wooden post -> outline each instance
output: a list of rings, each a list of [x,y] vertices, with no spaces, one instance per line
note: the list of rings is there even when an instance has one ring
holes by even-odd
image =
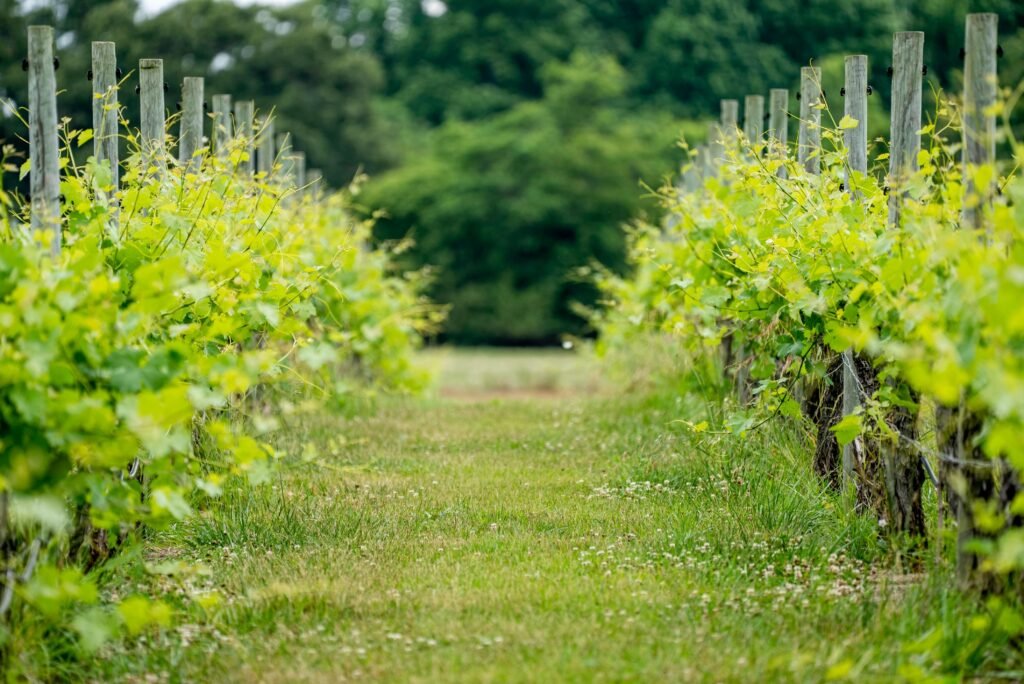
[[[975,186],[974,177],[979,167],[995,163],[996,122],[993,110],[996,103],[997,91],[997,57],[998,15],[989,13],[967,15],[965,37],[964,89],[963,120],[963,156],[965,184],[963,225],[973,228],[982,228],[984,221],[984,206],[991,203],[994,190],[994,182],[980,189]]]
[[[889,193],[889,212],[888,221],[890,228],[898,228],[905,184],[918,168],[917,159],[921,146],[923,59],[924,35],[921,31],[894,33],[893,46],[890,150],[888,179]],[[917,412],[901,406],[894,406],[886,418],[900,438],[884,447],[883,452],[889,528],[894,533],[902,533],[921,538],[926,534],[921,492],[924,481],[924,473],[920,459],[913,445],[917,438]]]
[[[720,101],[720,123],[717,137],[715,161],[716,165],[728,158],[727,151],[735,151],[738,138],[738,101],[733,99],[725,99]],[[723,374],[727,378],[733,375],[732,380],[736,379],[731,370],[736,358],[733,333],[729,331],[723,335],[721,345],[721,355]]]
[[[845,58],[845,115],[855,120],[857,125],[843,130],[844,140],[847,150],[846,189],[856,197],[860,194],[855,188],[855,174],[867,174],[867,143],[868,111],[867,107],[868,85],[867,79],[868,59],[865,55],[854,55]],[[853,414],[860,404],[861,383],[856,375],[857,361],[853,351],[846,351],[842,353],[843,371],[842,413],[844,417]],[[842,470],[846,487],[854,487],[856,480],[856,462],[853,444],[847,444],[842,451]]]
[[[294,182],[294,164],[290,134],[286,132],[277,134],[277,144],[278,156],[281,166],[280,181],[287,187],[293,186]]]
[[[703,183],[706,177],[706,170],[705,165],[707,157],[707,144],[701,144],[696,147],[694,156],[692,158],[694,191],[699,190]]]
[[[701,147],[699,152],[700,172],[701,183],[708,178],[714,175],[714,168],[712,146],[710,142]]]
[[[738,125],[738,101],[734,99],[723,99],[720,104],[721,126],[726,134],[734,134]]]
[[[51,250],[56,256],[61,246],[61,217],[59,181],[59,159],[56,96],[56,84],[53,48],[54,33],[51,26],[29,26],[28,32],[29,137],[30,153],[31,226],[35,232],[49,232]]]
[[[802,402],[805,413],[811,417],[816,427],[817,436],[813,461],[813,470],[832,488],[839,491],[842,486],[842,455],[835,433],[831,430],[841,412],[842,392],[842,383],[836,380],[843,376],[843,357],[830,354],[826,360],[827,364],[826,377],[816,381],[807,381],[801,385]],[[800,81],[797,97],[799,108],[797,147],[797,162],[805,173],[816,176],[821,174],[821,111],[819,106],[823,100],[820,67],[807,66],[800,69]]]
[[[821,120],[821,111],[816,105],[821,103],[822,98],[820,69],[816,67],[801,67],[800,99],[800,118],[798,148],[798,162],[804,167],[807,172],[815,175],[820,174],[821,162],[820,158],[821,138],[820,124]]]
[[[749,144],[755,148],[762,143],[764,118],[764,97],[760,95],[746,95],[744,105],[744,134]]]
[[[889,188],[889,224],[893,227],[899,226],[899,216],[904,193],[903,188],[908,178],[914,174],[918,168],[917,159],[921,146],[919,133],[922,123],[922,92],[924,32],[902,32],[894,34],[893,48],[891,121],[889,171],[887,183]]]
[[[149,163],[154,163],[161,169],[165,168],[165,95],[164,90],[163,63],[162,59],[141,59],[139,63],[140,93],[140,116],[141,146],[143,154]]]
[[[857,126],[843,130],[844,141],[847,151],[846,186],[852,191],[853,172],[867,174],[867,73],[868,61],[865,55],[852,55],[845,58],[845,77],[844,114],[857,121]]]
[[[231,117],[231,95],[218,94],[212,96],[213,110],[213,147],[216,155],[224,155],[227,151],[233,133]]]
[[[834,379],[842,376],[842,357],[829,357],[826,377],[817,383],[806,383],[802,389],[805,412],[812,417],[817,429],[817,437],[813,461],[814,471],[832,487],[838,490],[841,486],[841,454],[835,435],[831,430],[841,402],[841,384]],[[823,99],[820,67],[801,67],[799,89],[797,93],[799,108],[797,147],[797,162],[806,173],[813,175],[821,175],[821,111],[819,107]]]
[[[693,188],[693,166],[685,163],[680,168],[678,178],[676,179],[674,187],[678,194],[681,194],[691,192]]]
[[[788,89],[771,89],[769,103],[769,129],[768,133],[769,143],[772,147],[773,155],[784,160],[787,155],[788,133],[788,113],[789,93]],[[777,175],[781,178],[787,178],[787,172],[785,166],[779,168]]]
[[[111,187],[102,189],[111,197],[119,189],[118,85],[117,81],[116,50],[114,42],[92,42],[91,47],[92,69],[92,88],[93,145],[95,159],[101,164],[105,162],[109,165],[111,177]]]
[[[308,178],[310,185],[310,194],[315,201],[319,199],[322,192],[323,180],[322,171],[317,168],[310,168],[308,171]]]
[[[205,114],[204,109],[204,79],[200,77],[184,77],[182,87],[182,111],[180,125],[179,150],[179,161],[183,166],[190,167],[197,166],[194,162],[194,157],[203,146],[203,138]]]
[[[306,184],[306,158],[304,152],[295,152],[293,155],[293,160],[295,179],[295,184],[297,188],[303,188]]]
[[[254,101],[249,100],[235,102],[235,120],[236,132],[241,138],[245,153],[245,157],[240,164],[240,170],[247,176],[252,176],[255,166],[254,133]]]
[[[764,98],[760,95],[746,95],[744,103],[744,136],[750,147],[750,154],[756,156],[759,152],[763,139],[764,109]],[[738,400],[741,405],[747,405],[751,399],[748,358],[745,352],[745,344],[732,339],[732,345],[735,351],[736,373],[735,381]]]
[[[997,95],[997,60],[998,18],[996,14],[967,14],[965,32],[965,50],[963,124],[964,204],[962,227],[979,230],[988,227],[987,209],[993,201],[996,177],[993,169],[992,180],[985,187],[978,187],[975,176],[980,168],[995,166],[996,121],[994,109]],[[973,506],[996,501],[995,478],[996,461],[988,459],[975,440],[982,428],[982,419],[961,402],[955,419],[945,430],[954,432],[956,449],[955,484],[960,501],[957,507],[957,577],[962,588],[989,591],[997,580],[991,573],[981,571],[982,557],[971,547],[977,541],[991,535],[978,529]]]
[[[720,161],[726,157],[725,151],[735,149],[735,144],[737,139],[738,127],[738,101],[734,99],[723,99],[720,103],[720,122],[719,135],[721,142],[721,147],[719,159],[715,161]]]
[[[272,117],[267,116],[262,119],[258,145],[258,172],[263,174],[266,179],[272,174],[275,161],[275,144],[274,121]]]

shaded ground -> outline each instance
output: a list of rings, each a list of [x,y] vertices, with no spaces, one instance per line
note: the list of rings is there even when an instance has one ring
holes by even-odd
[[[185,596],[222,596],[221,606],[207,611],[187,603],[177,628],[105,652],[88,676],[98,681],[334,682],[339,681],[483,682],[632,681],[820,681],[824,678],[881,681],[920,672],[962,668],[949,646],[976,638],[949,596],[920,582],[888,581],[889,572],[872,567],[881,554],[871,522],[843,517],[810,475],[807,438],[783,426],[742,441],[695,442],[672,420],[699,410],[683,398],[593,398],[599,384],[586,362],[568,355],[481,352],[448,356],[440,399],[388,403],[372,418],[323,417],[280,445],[293,453],[310,441],[327,460],[322,467],[291,463],[272,487],[231,493],[215,513],[156,538],[150,554],[203,562],[209,571],[189,578],[139,578],[140,584]],[[982,643],[971,666],[1015,666],[1004,650]],[[448,396],[486,398],[468,403]]]

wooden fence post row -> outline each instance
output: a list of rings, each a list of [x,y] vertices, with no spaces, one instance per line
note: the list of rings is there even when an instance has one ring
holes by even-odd
[[[36,234],[49,236],[51,251],[59,253],[61,245],[61,220],[56,68],[53,27],[29,26],[27,33],[27,48],[31,227]],[[93,153],[98,163],[109,166],[110,184],[97,190],[110,199],[119,189],[120,166],[119,151],[119,73],[114,42],[92,42],[91,56]],[[245,154],[238,167],[241,172],[251,176],[255,170],[269,178],[275,171],[274,125],[272,116],[261,117],[257,131],[253,101],[237,101],[232,112],[230,95],[213,95],[212,149],[218,154],[224,154],[233,136],[242,136]],[[167,169],[166,92],[162,59],[143,59],[139,61],[140,149],[148,163],[161,175]],[[185,77],[182,84],[180,134],[178,140],[178,163],[187,169],[196,163],[195,157],[202,148],[205,113],[203,77]],[[289,172],[279,179],[305,185],[305,156],[289,147],[279,161],[288,165]]]
[[[921,489],[926,471],[940,489],[945,478],[952,477],[966,486],[966,498],[954,503],[958,524],[957,574],[963,585],[978,585],[980,560],[969,542],[979,536],[970,501],[992,497],[996,467],[1009,473],[1009,465],[988,463],[971,441],[980,422],[961,404],[960,409],[937,409],[939,453],[946,476],[935,476],[922,454],[906,445],[916,445],[915,414],[904,408],[897,408],[889,418],[902,439],[897,446],[883,448],[881,456],[888,510],[894,530],[920,535],[925,532],[921,502]],[[982,188],[976,183],[977,170],[995,163],[996,128],[998,15],[991,13],[967,14],[965,26],[963,112],[962,121],[964,183],[961,228],[984,229],[986,213],[996,194],[994,173]],[[893,36],[892,87],[889,164],[886,184],[889,189],[888,226],[898,228],[907,179],[917,171],[921,140],[924,33],[900,31]],[[846,190],[857,197],[857,174],[867,174],[867,98],[869,93],[867,56],[855,55],[845,59],[844,113],[857,123],[842,130],[847,154],[845,180]],[[808,174],[821,174],[821,105],[824,101],[820,68],[808,66],[800,69],[799,130],[796,145],[797,161]],[[725,148],[737,140],[738,101],[721,100],[720,118],[707,149],[711,163],[704,171],[709,176],[725,157]],[[785,156],[787,149],[788,90],[772,89],[769,97],[768,142],[770,155]],[[870,366],[849,352],[842,354],[842,413],[845,417],[856,411],[866,391],[858,370]],[[764,98],[758,94],[745,97],[744,136],[755,150],[762,143]],[[856,451],[864,446],[857,442],[844,448],[840,460],[844,484],[855,485],[858,467]],[[727,359],[731,357],[729,339],[723,340]],[[1010,472],[1008,480],[1017,483],[1017,474]],[[741,382],[738,391],[744,397],[747,391]]]

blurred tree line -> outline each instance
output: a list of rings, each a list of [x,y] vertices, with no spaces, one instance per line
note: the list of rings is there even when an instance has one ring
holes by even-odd
[[[336,187],[348,183],[361,168],[373,176],[360,199],[366,211],[384,211],[378,234],[385,240],[412,235],[418,244],[405,255],[411,265],[437,265],[436,297],[454,305],[447,336],[461,342],[547,343],[562,334],[583,332],[570,303],[590,303],[594,294],[572,273],[595,260],[617,269],[624,267],[621,224],[658,208],[644,197],[643,183],[658,186],[683,158],[672,142],[684,133],[692,143],[703,135],[703,121],[717,115],[718,100],[785,86],[795,93],[800,65],[821,64],[831,106],[839,109],[843,53],[865,53],[870,57],[873,117],[884,133],[892,33],[897,30],[925,30],[928,80],[935,88],[959,89],[964,15],[969,11],[994,11],[1000,14],[1001,82],[1014,85],[1024,79],[1024,4],[1017,0],[548,0],[311,0],[284,7],[239,7],[226,0],[186,0],[153,17],[134,0],[0,0],[0,97],[21,107],[25,96],[24,29],[30,23],[50,23],[58,28],[60,110],[79,126],[89,125],[90,86],[85,77],[91,40],[114,40],[126,72],[142,57],[164,57],[172,107],[182,76],[205,75],[208,96],[221,91],[277,109],[280,129],[292,131],[296,144]],[[8,107],[0,118],[0,138],[13,141],[25,131]],[[133,73],[122,96],[130,120],[137,121]]]

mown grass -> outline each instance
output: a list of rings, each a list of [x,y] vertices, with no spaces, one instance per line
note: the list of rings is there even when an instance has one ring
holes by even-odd
[[[291,447],[311,440],[327,460],[323,466],[289,462],[272,485],[255,490],[232,489],[211,512],[151,540],[150,561],[187,560],[207,569],[187,576],[136,575],[120,591],[137,587],[166,594],[181,608],[176,627],[104,650],[81,676],[97,681],[411,681],[415,682],[610,681],[884,681],[1023,669],[1020,655],[976,618],[981,608],[950,591],[946,570],[910,577],[891,564],[893,554],[876,533],[874,521],[847,514],[808,472],[808,439],[794,426],[775,421],[743,440],[732,436],[698,441],[674,420],[703,411],[698,395],[656,394],[595,398],[590,391],[568,395],[573,386],[590,388],[594,372],[583,364],[560,380],[558,393],[507,399],[383,402],[375,417],[320,417],[282,439]],[[203,610],[194,599],[215,594],[224,598],[218,607]],[[519,389],[531,387],[519,377],[504,384]]]
[[[589,356],[577,353],[571,349],[524,349],[492,348],[464,349],[440,348],[423,352],[422,359],[426,366],[435,372],[437,393],[446,397],[460,399],[518,398],[523,395],[534,396],[587,393],[596,393],[609,390],[609,386],[600,367]]]

